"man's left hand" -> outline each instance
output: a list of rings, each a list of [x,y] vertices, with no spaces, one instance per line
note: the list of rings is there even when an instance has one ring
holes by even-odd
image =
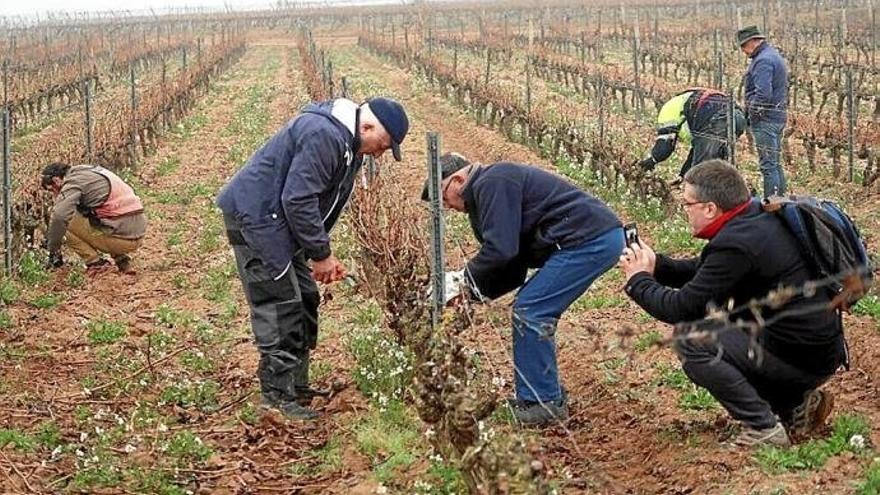
[[[638,244],[634,244],[625,248],[620,257],[620,266],[628,280],[636,274],[640,272],[646,272],[652,275],[654,274],[656,259],[656,253],[640,239]]]

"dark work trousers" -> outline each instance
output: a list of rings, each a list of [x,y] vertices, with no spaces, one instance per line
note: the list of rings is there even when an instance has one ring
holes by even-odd
[[[688,156],[683,165],[679,174],[682,178],[692,166],[711,159],[728,159],[730,155],[727,140],[727,108],[712,110],[705,108],[699,112],[710,111],[714,112],[709,116],[699,119],[701,125],[695,132],[692,128],[692,146]],[[734,121],[736,138],[742,135],[746,128],[746,120],[742,111],[737,108],[734,112]]]
[[[308,386],[309,353],[317,344],[319,293],[303,254],[293,256],[289,267],[284,274],[271,273],[261,259],[260,254],[249,247],[241,234],[241,226],[232,216],[224,215],[227,234],[234,251],[238,271],[249,306],[253,334],[260,356],[258,375],[263,393],[286,399],[294,399],[297,395],[297,390]]]
[[[790,422],[792,410],[803,401],[804,393],[816,388],[829,379],[830,375],[818,376],[796,368],[763,349],[749,357],[750,338],[744,331],[733,329],[718,332],[716,341],[689,340],[677,342],[675,349],[682,363],[684,372],[696,384],[705,388],[720,402],[733,418],[757,429],[773,427],[777,422],[774,415],[778,415],[783,422]]]

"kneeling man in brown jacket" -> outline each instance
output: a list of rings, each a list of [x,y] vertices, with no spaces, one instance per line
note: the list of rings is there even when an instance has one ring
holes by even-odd
[[[50,266],[56,268],[63,265],[60,247],[66,236],[66,244],[86,263],[88,273],[92,274],[109,266],[109,261],[103,257],[102,252],[111,256],[120,272],[133,274],[130,254],[140,246],[145,233],[147,223],[142,202],[130,186],[114,173],[98,165],[80,165],[72,166],[61,163],[52,163],[43,168],[41,186],[53,192],[55,200],[46,240]]]

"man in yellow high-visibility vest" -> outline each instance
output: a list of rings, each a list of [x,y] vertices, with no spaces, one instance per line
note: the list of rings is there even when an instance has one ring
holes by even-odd
[[[657,118],[657,137],[651,152],[637,164],[646,171],[653,170],[657,164],[668,159],[674,150],[679,140],[692,145],[689,153],[679,172],[679,178],[683,176],[692,166],[707,160],[717,158],[725,159],[729,157],[727,138],[729,96],[724,93],[709,88],[690,88],[672,97],[662,106]],[[746,125],[745,116],[741,109],[735,106],[734,115],[735,134],[737,138],[744,132]]]

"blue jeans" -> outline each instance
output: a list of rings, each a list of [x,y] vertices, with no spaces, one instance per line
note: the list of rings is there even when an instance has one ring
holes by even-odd
[[[618,227],[577,247],[557,251],[549,258],[541,269],[520,289],[513,306],[513,353],[516,394],[519,400],[548,402],[560,399],[562,392],[558,374],[555,340],[555,333],[558,321],[564,311],[587,290],[596,279],[615,265],[624,247],[623,229]]]
[[[763,177],[764,198],[774,195],[784,195],[787,188],[783,169],[780,163],[780,154],[784,123],[768,122],[764,121],[752,124],[751,128],[759,159],[759,167]]]

